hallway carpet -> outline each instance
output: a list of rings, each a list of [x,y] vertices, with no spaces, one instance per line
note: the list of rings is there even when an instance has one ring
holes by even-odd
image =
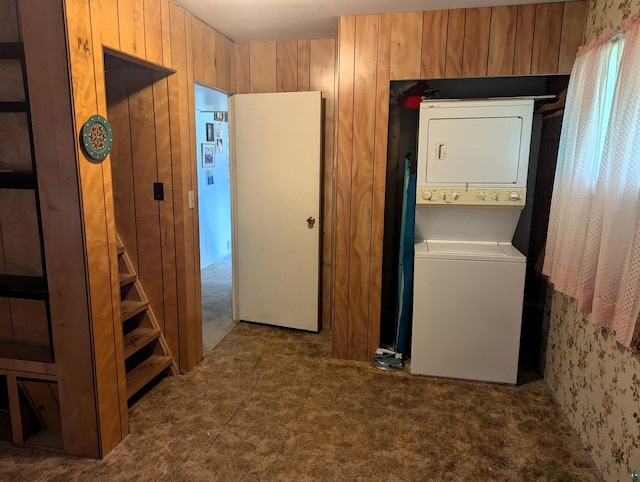
[[[232,273],[231,254],[213,263],[201,271],[202,312],[203,346],[203,352],[204,356],[226,336],[235,324],[232,320]]]
[[[101,462],[6,446],[0,446],[0,480],[56,480],[279,481],[413,481],[442,480],[555,481],[560,480],[593,481],[601,479],[561,410],[554,403],[544,381],[539,380],[514,387],[416,377],[406,371],[393,373],[376,370],[365,363],[330,358],[331,333],[312,334],[240,322],[209,354],[207,358],[188,375],[165,379],[130,409],[130,435]]]

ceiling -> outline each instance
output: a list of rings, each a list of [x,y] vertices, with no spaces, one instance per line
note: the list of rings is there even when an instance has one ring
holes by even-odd
[[[222,34],[235,41],[256,41],[286,39],[337,38],[337,18],[344,15],[465,8],[551,2],[556,0],[323,0],[175,0],[175,2]]]

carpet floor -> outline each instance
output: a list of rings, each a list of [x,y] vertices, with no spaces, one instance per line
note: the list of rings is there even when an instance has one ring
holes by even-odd
[[[223,339],[235,325],[232,319],[232,273],[231,254],[226,257],[215,262],[201,271],[202,312],[203,354],[205,355]]]
[[[542,379],[514,387],[411,376],[408,372],[382,372],[362,362],[331,359],[331,332],[313,334],[240,322],[188,375],[165,378],[130,409],[130,435],[101,461],[47,453],[4,445],[0,447],[0,480],[92,480],[285,481],[488,480],[511,481],[596,481],[602,478]]]

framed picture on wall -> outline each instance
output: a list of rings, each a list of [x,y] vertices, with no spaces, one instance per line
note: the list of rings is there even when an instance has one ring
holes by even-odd
[[[215,167],[215,144],[202,143],[202,167],[207,168],[211,168]]]
[[[207,170],[206,173],[207,185],[213,185],[214,183],[214,171],[212,170]]]
[[[212,123],[206,123],[206,139],[208,142],[212,142],[215,140],[214,129],[214,124]]]

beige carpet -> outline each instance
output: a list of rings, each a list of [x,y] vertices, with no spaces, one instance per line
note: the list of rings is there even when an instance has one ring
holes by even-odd
[[[201,274],[203,347],[204,356],[224,338],[235,325],[232,319],[232,273],[231,254],[214,263],[202,270]]]
[[[330,359],[331,334],[326,331],[318,335],[240,322],[189,375],[165,379],[130,409],[130,435],[102,461],[80,459],[6,446],[0,446],[0,480],[89,480],[290,481],[487,480],[514,481],[601,480],[586,452],[542,380],[512,387],[414,377],[406,372],[381,372],[364,363]]]

